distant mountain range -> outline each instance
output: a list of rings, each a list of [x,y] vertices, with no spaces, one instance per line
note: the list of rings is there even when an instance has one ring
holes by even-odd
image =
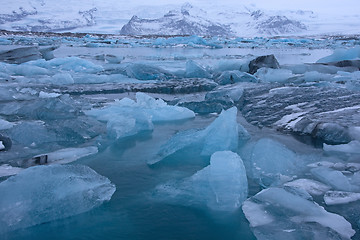
[[[271,11],[259,9],[253,6],[239,6],[235,7],[227,6],[216,8],[207,7],[202,8],[196,7],[188,3],[181,5],[152,6],[148,7],[117,10],[115,0],[105,3],[99,0],[88,1],[84,0],[70,0],[65,4],[59,1],[51,0],[14,0],[6,2],[0,11],[0,29],[18,31],[36,31],[49,32],[53,31],[60,32],[64,31],[108,33],[128,35],[189,35],[212,36],[241,36],[250,37],[259,36],[292,35],[323,34],[332,30],[329,24],[319,18],[317,14],[311,11]],[[326,28],[321,28],[322,23]]]

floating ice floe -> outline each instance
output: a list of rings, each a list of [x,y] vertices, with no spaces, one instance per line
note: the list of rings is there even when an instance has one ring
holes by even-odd
[[[291,193],[281,188],[267,188],[244,202],[242,208],[245,215],[249,222],[254,234],[258,240],[276,239],[280,240],[297,239],[314,239],[318,240],[327,239],[350,239],[355,233],[350,223],[341,216],[327,211],[316,203],[303,198],[295,193]]]
[[[260,82],[286,82],[294,76],[292,73],[292,71],[285,69],[279,69],[265,68],[261,68],[257,70],[257,72],[253,75],[258,78]]]
[[[107,122],[107,127],[109,135],[118,139],[119,138],[135,135],[139,132],[153,129],[153,123],[183,120],[195,117],[195,113],[187,108],[167,105],[162,99],[155,99],[143,93],[138,92],[136,95],[136,102],[128,98],[125,98],[101,109],[92,109],[86,112],[86,114],[97,118],[98,120]]]
[[[163,69],[159,67],[145,64],[137,63],[132,63],[127,66],[126,67],[126,72],[127,76],[133,78],[141,80],[164,80],[175,77],[172,74]]]
[[[83,148],[68,148],[62,149],[52,152],[35,156],[27,162],[27,165],[31,165],[56,164],[64,164],[69,163],[75,161],[80,158],[95,154],[99,151],[97,147],[85,147]]]
[[[327,205],[348,204],[347,203],[358,201],[360,200],[360,193],[349,192],[339,191],[328,191],[324,196],[324,200]]]
[[[5,181],[0,183],[0,233],[6,232],[64,218],[82,213],[100,205],[105,201],[109,201],[116,189],[109,179],[98,174],[89,167],[80,165],[54,165],[50,166],[38,166],[29,168],[22,171],[17,175],[9,178]]]
[[[239,82],[258,82],[259,80],[254,76],[250,74],[236,70],[232,70],[234,71],[226,71],[221,74],[215,81],[219,84],[221,85],[232,84]]]
[[[316,196],[323,195],[323,194],[331,189],[329,186],[317,181],[310,179],[298,179],[293,181],[285,183],[284,186],[297,188],[300,189],[304,190],[310,194]]]
[[[210,165],[199,171],[192,176],[183,180],[176,182],[171,182],[164,184],[158,185],[155,190],[153,195],[154,199],[181,205],[201,207],[205,206],[213,210],[230,212],[234,211],[240,207],[242,203],[247,197],[248,185],[246,175],[246,171],[241,158],[235,153],[228,151],[220,151],[215,153],[211,156]]]
[[[22,171],[23,170],[25,169],[22,168],[10,166],[9,164],[2,164],[4,165],[0,165],[0,178],[3,177],[15,175]]]
[[[337,190],[350,192],[354,189],[350,182],[348,178],[340,171],[324,167],[318,167],[320,168],[315,168],[311,169],[311,173],[313,174],[315,178],[322,182],[327,184]]]
[[[192,129],[178,133],[169,139],[168,142],[161,146],[156,156],[148,161],[149,164],[154,164],[169,156],[182,149],[189,147],[196,147],[201,150],[201,155],[205,156],[209,156],[215,152],[229,150],[236,151],[238,146],[239,137],[238,128],[238,124],[236,120],[237,114],[237,107],[232,107],[232,108],[225,110],[206,128],[202,130]],[[249,135],[244,133],[242,135],[247,137]],[[248,138],[240,140],[244,141],[248,140]],[[244,131],[247,131],[243,128]]]
[[[352,141],[347,144],[334,145],[330,145],[324,144],[323,147],[324,151],[331,151],[347,153],[353,153],[360,154],[360,141],[355,140],[353,141]]]
[[[317,63],[321,63],[336,62],[344,60],[351,60],[360,59],[360,47],[358,46],[356,46],[356,47],[348,49],[339,49],[335,50],[333,54],[329,56],[322,58],[317,61]]]

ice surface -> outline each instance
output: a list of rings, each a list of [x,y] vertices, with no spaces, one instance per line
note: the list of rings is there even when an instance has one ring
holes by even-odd
[[[265,68],[261,68],[257,70],[257,71],[254,75],[258,78],[260,82],[286,82],[291,78],[295,76],[292,73],[292,71],[285,69],[279,69]]]
[[[33,165],[46,164],[64,164],[69,163],[86,156],[92,155],[97,153],[98,151],[97,147],[86,147],[82,148],[67,148],[58,150],[53,152],[42,154],[35,156],[30,160],[29,160],[27,164]]]
[[[55,98],[60,96],[62,94],[56,93],[49,93],[41,91],[39,93],[39,98]]]
[[[0,118],[0,130],[4,130],[12,128],[14,125],[14,123],[12,123]]]
[[[138,92],[136,95],[136,102],[128,98],[124,98],[100,109],[92,109],[86,112],[88,115],[96,117],[98,120],[107,122],[107,127],[109,135],[116,138],[116,139],[137,134],[139,131],[153,130],[153,123],[162,122],[183,120],[195,117],[195,113],[186,108],[168,105],[161,99],[156,99],[143,93]]]
[[[317,63],[323,63],[336,62],[344,60],[355,60],[360,59],[360,47],[358,46],[356,46],[356,47],[348,49],[339,49],[335,50],[333,54],[329,56],[322,58],[317,61]]]
[[[4,165],[0,165],[0,178],[3,177],[15,175],[17,174],[23,170],[24,170],[23,168],[15,167],[13,167],[7,164],[2,164]]]
[[[352,192],[352,188],[351,183],[350,183],[348,178],[340,171],[334,170],[324,167],[318,167],[320,168],[315,168],[311,169],[311,172],[318,180],[331,186],[336,190]]]
[[[347,144],[334,145],[330,145],[324,144],[323,147],[324,151],[328,151],[329,152],[331,151],[349,153],[360,153],[360,142],[356,140],[355,140],[353,141],[352,141]]]
[[[355,233],[350,224],[341,216],[333,213],[327,212],[324,208],[313,202],[279,188],[267,188],[244,202],[242,208],[245,215],[249,221],[255,235],[258,240],[273,239],[283,240],[292,239],[314,239],[318,240],[327,239],[350,239]]]
[[[237,70],[232,70],[234,71],[226,71],[221,74],[215,81],[221,85],[231,84],[239,82],[258,82],[258,79],[254,76],[250,74],[243,72],[241,72]]]
[[[211,78],[211,75],[204,67],[192,60],[190,60],[186,62],[186,71],[185,76],[188,78]]]
[[[239,137],[238,130],[238,125],[236,120],[237,112],[237,108],[233,107],[221,113],[218,118],[213,121],[207,128],[200,130],[192,129],[178,133],[168,140],[159,150],[155,158],[149,160],[148,163],[152,164],[156,163],[178,151],[188,147],[196,147],[197,149],[201,149],[201,155],[208,156],[212,155],[215,151],[222,151],[229,150],[236,151],[238,146]],[[241,139],[241,141],[246,141],[247,140]]]
[[[153,197],[157,200],[167,201],[174,204],[187,205],[199,207],[203,207],[204,205],[213,210],[230,212],[234,211],[240,207],[242,203],[247,197],[248,186],[245,168],[241,158],[235,153],[228,151],[220,151],[215,153],[211,156],[210,165],[199,171],[192,176],[188,178],[175,183],[172,182],[165,184],[158,185],[155,190]]]
[[[100,205],[105,201],[109,201],[116,188],[107,178],[98,174],[93,170],[86,166],[78,165],[54,165],[50,166],[38,166],[29,168],[22,171],[17,175],[10,178],[0,184],[0,222],[0,233],[2,233],[43,223],[67,217],[85,212]]]
[[[284,186],[294,187],[297,188],[302,189],[309,193],[309,194],[317,196],[322,195],[327,191],[331,189],[332,188],[320,182],[310,179],[298,179],[293,181],[285,183]]]
[[[164,80],[175,77],[172,74],[159,67],[154,66],[145,64],[137,63],[130,63],[126,68],[126,73],[129,77],[141,80]]]
[[[276,141],[266,138],[264,138],[257,141],[252,150],[251,156],[252,170],[252,177],[258,179],[262,184],[267,185],[272,183],[279,177],[283,175],[291,177],[298,171],[300,170],[299,166],[301,162],[301,160],[294,152],[290,150],[284,145]]]
[[[348,204],[346,203],[348,203],[360,200],[360,193],[349,192],[339,191],[328,191],[324,196],[324,200],[327,205]]]

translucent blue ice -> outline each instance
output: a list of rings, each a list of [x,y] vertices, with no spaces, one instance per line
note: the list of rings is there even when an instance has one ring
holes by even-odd
[[[210,209],[217,211],[222,211],[231,212],[237,210],[241,205],[243,201],[247,198],[248,186],[245,168],[241,158],[237,154],[230,151],[220,151],[212,154],[210,161],[210,165],[199,171],[190,177],[180,181],[163,184],[157,186],[153,195],[154,199],[176,204],[188,206],[202,207],[206,206]]]
[[[40,166],[32,167],[22,171],[17,175],[10,178],[0,184],[0,233],[31,226],[51,221],[68,217],[88,211],[100,205],[105,201],[109,201],[116,189],[114,185],[105,177],[98,174],[87,166],[77,165],[53,165],[51,166]]]
[[[335,50],[333,54],[329,56],[322,58],[317,61],[317,63],[324,63],[341,61],[346,60],[356,60],[360,59],[360,46],[356,46],[356,47],[348,49],[339,49]]]
[[[185,76],[188,78],[211,78],[211,75],[204,67],[192,60],[190,60],[186,62],[186,71]]]

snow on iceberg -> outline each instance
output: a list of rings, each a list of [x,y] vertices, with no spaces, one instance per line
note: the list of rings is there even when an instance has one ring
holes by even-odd
[[[100,205],[105,201],[109,201],[116,189],[109,179],[98,174],[89,167],[80,165],[53,165],[51,166],[38,166],[29,168],[10,178],[0,184],[0,232],[6,232],[64,218],[85,212]]]
[[[92,109],[85,112],[86,114],[97,118],[98,120],[107,122],[107,128],[109,136],[115,137],[117,139],[134,135],[141,131],[148,131],[153,129],[153,123],[162,122],[183,120],[193,118],[195,117],[195,113],[192,111],[186,108],[175,106],[169,106],[161,99],[156,99],[143,93],[138,92],[136,95],[136,102],[128,98],[125,98],[101,109]]]
[[[239,137],[238,128],[238,124],[236,120],[237,114],[237,107],[233,107],[222,112],[217,119],[216,119],[206,128],[202,130],[192,129],[178,133],[168,140],[159,150],[156,156],[148,161],[148,164],[154,164],[169,156],[182,149],[189,147],[196,147],[201,150],[201,155],[205,156],[209,156],[215,152],[229,150],[236,151],[238,146]],[[243,134],[243,136],[248,136],[247,134]],[[245,141],[247,140],[241,139]]]
[[[252,228],[254,234],[258,240],[273,239],[283,240],[294,239],[314,239],[318,240],[327,239],[350,239],[355,233],[350,223],[343,217],[333,213],[327,212],[324,208],[313,202],[280,188],[268,188],[260,192],[243,203],[242,209]]]
[[[240,207],[243,201],[247,198],[248,186],[245,167],[239,155],[230,151],[220,151],[215,153],[211,156],[210,165],[199,171],[192,176],[174,183],[174,182],[163,184],[157,186],[153,195],[154,199],[181,205],[203,207],[204,205],[213,210],[230,212],[234,211]]]

